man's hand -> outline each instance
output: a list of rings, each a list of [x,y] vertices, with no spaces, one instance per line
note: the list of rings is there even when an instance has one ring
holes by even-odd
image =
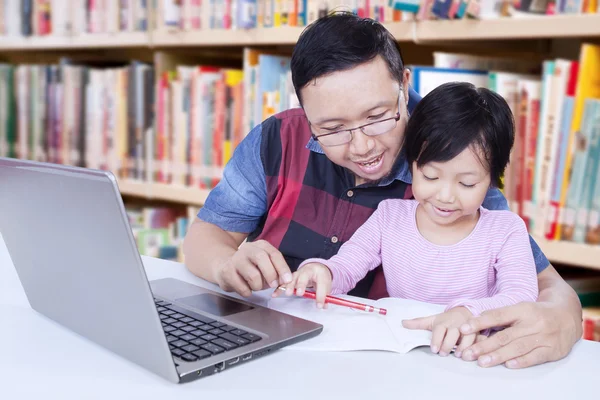
[[[247,297],[251,295],[252,291],[258,291],[269,287],[274,288],[281,284],[286,284],[292,281],[292,276],[291,271],[282,254],[268,242],[263,240],[253,242],[244,242],[235,253],[229,258],[227,262],[216,271],[215,280],[224,291],[234,291],[243,296]]]
[[[456,351],[457,357],[462,349],[473,344],[477,338],[477,334],[470,334],[462,336],[459,330],[460,326],[464,325],[472,316],[471,312],[465,307],[455,307],[443,313],[431,316],[402,321],[404,327],[408,329],[419,329],[432,331],[431,351],[442,356],[448,356],[458,343]]]
[[[508,326],[507,328],[494,334],[488,338],[467,348],[462,355],[463,360],[477,360],[480,366],[489,367],[504,363],[508,368],[522,368],[560,359],[567,355],[576,341],[580,338],[581,334],[568,308],[558,307],[554,304],[541,302],[534,303],[524,302],[515,305],[488,311],[483,313],[478,317],[471,319],[460,328],[461,333],[469,334],[490,328]]]
[[[293,278],[291,282],[285,286],[285,292],[288,297],[294,294],[298,296],[303,296],[307,287],[315,287],[316,300],[318,308],[326,308],[325,297],[331,292],[332,278],[331,271],[325,265],[318,263],[308,263],[300,268],[293,274]],[[273,297],[279,296],[279,291],[274,291]]]

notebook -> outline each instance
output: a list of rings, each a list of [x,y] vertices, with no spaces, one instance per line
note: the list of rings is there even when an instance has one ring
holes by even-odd
[[[377,301],[361,299],[363,303],[387,309],[387,316],[360,311],[340,306],[329,304],[327,309],[318,309],[314,300],[298,297],[282,296],[269,300],[267,307],[324,325],[322,333],[316,337],[287,347],[287,350],[320,351],[350,351],[373,350],[406,353],[419,346],[429,346],[431,341],[431,332],[427,330],[413,330],[405,329],[402,325],[402,320],[433,315],[444,312],[445,306],[398,298],[384,298]],[[340,295],[335,297],[352,299],[351,296]]]

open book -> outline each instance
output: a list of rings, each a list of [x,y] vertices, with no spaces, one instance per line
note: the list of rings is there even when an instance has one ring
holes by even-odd
[[[431,339],[431,332],[423,330],[409,330],[402,327],[402,320],[438,314],[444,311],[444,306],[397,298],[386,298],[375,301],[364,299],[359,300],[363,303],[387,309],[387,316],[355,310],[345,307],[329,304],[327,309],[318,309],[314,300],[298,297],[281,296],[268,301],[268,307],[279,311],[322,324],[324,328],[321,335],[284,348],[290,350],[327,351],[343,351],[378,350],[405,353],[419,346],[429,346]],[[349,296],[337,296],[337,297],[355,300]]]

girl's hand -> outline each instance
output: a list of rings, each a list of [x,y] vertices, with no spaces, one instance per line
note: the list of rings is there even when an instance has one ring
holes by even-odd
[[[461,336],[459,328],[472,317],[472,313],[465,307],[455,307],[443,313],[428,317],[403,321],[403,326],[408,329],[427,329],[432,331],[432,335],[431,348],[432,352],[444,356],[448,356],[455,346],[459,344],[456,350],[457,356],[465,348],[473,344],[476,340],[475,334]]]
[[[318,263],[310,263],[303,266],[292,275],[292,280],[289,284],[283,285],[286,295],[291,297],[294,293],[298,296],[303,296],[303,295],[308,287],[315,287],[317,306],[319,308],[326,308],[325,297],[331,292],[332,278],[330,270],[325,265]]]
[[[434,319],[432,327],[432,335],[431,348],[432,352],[437,353],[443,356],[447,356],[459,342],[471,341],[468,345],[472,345],[476,335],[471,338],[465,338],[461,339],[460,327],[474,315],[465,307],[455,307],[439,315]],[[456,351],[461,351],[458,347]]]

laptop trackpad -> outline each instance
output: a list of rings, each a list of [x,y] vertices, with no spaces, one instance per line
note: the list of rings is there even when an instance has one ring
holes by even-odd
[[[176,299],[177,302],[210,314],[222,317],[254,309],[252,307],[245,304],[230,300],[226,298],[208,293],[202,294]]]

